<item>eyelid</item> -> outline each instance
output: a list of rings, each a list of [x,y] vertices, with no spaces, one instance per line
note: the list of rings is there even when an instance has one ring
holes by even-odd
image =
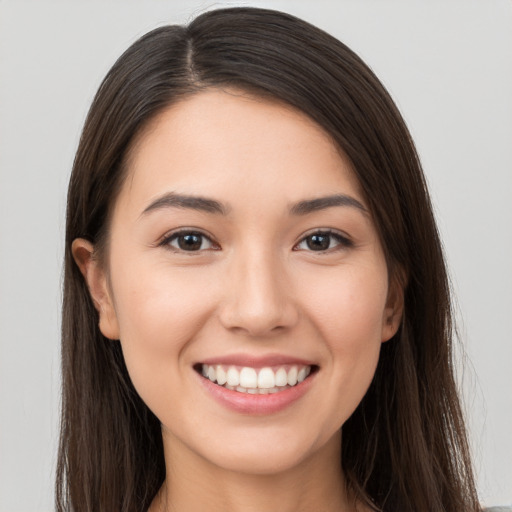
[[[206,250],[219,250],[220,246],[215,240],[213,236],[205,232],[201,229],[193,227],[182,227],[168,232],[160,238],[156,245],[159,246],[165,246],[178,253],[186,253],[190,255],[200,253]],[[294,245],[292,250],[299,251],[298,246],[306,240],[309,236],[316,235],[331,236],[339,241],[338,246],[344,248],[354,247],[354,243],[348,235],[343,232],[330,228],[315,228],[304,234]],[[169,242],[181,235],[187,234],[195,234],[205,238],[210,242],[213,247],[206,249],[202,249],[194,251],[187,251],[172,247]],[[309,250],[308,252],[326,253],[336,250],[337,246],[321,251],[317,251]]]
[[[202,229],[191,227],[182,227],[170,231],[161,237],[157,243],[157,247],[166,247],[177,253],[191,255],[201,253],[207,250],[219,250],[220,248],[219,244],[214,239],[212,235],[205,233]],[[186,235],[188,234],[195,234],[205,238],[210,242],[213,247],[206,249],[202,249],[195,251],[189,251],[181,250],[170,245],[170,242],[181,235]]]
[[[293,250],[298,251],[298,246],[304,242],[305,242],[308,237],[315,235],[331,236],[336,239],[340,243],[335,247],[331,248],[321,251],[308,250],[304,249],[308,252],[316,253],[320,254],[333,252],[342,248],[350,248],[354,246],[354,242],[352,240],[348,235],[343,232],[330,228],[317,228],[308,232],[302,236],[298,242],[294,245]]]

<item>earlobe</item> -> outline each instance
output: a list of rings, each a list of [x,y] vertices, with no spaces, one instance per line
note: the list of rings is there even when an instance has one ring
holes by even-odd
[[[103,267],[95,257],[94,252],[94,244],[84,239],[78,238],[73,241],[71,248],[73,257],[83,276],[95,307],[99,314],[99,326],[100,330],[104,336],[110,339],[119,339],[119,328],[110,290],[108,285],[106,273]]]
[[[383,317],[382,326],[382,342],[386,342],[394,336],[399,329],[402,319],[404,307],[404,287],[398,279],[394,279],[389,288],[386,306]]]

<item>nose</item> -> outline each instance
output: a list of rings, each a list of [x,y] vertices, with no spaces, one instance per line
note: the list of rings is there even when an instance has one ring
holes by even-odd
[[[292,284],[287,276],[287,273],[272,254],[263,254],[263,251],[246,251],[232,262],[229,267],[229,272],[225,288],[225,300],[220,309],[220,320],[224,327],[232,331],[237,331],[253,337],[267,337],[291,328],[298,322],[299,316],[297,305],[293,299]]]

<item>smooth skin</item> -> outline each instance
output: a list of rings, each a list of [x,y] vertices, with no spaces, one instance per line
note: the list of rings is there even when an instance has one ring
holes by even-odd
[[[301,113],[285,105],[232,90],[208,89],[178,103],[159,114],[137,139],[129,156],[127,177],[115,203],[107,254],[102,262],[94,256],[94,247],[84,239],[75,239],[72,250],[100,314],[100,329],[107,338],[120,339],[129,374],[138,393],[161,422],[168,478],[150,509],[182,512],[355,511],[355,503],[346,492],[340,464],[341,427],[360,402],[373,378],[382,342],[389,340],[398,329],[402,312],[402,292],[390,279],[379,238],[349,160],[338,150],[323,129]],[[223,406],[205,391],[193,366],[200,361],[236,353],[255,355],[282,354],[312,361],[319,368],[306,394],[283,410],[267,415],[241,414]],[[300,213],[292,207],[303,201],[343,195],[345,202]],[[215,200],[222,211],[191,203],[175,205],[167,199],[177,195]]]

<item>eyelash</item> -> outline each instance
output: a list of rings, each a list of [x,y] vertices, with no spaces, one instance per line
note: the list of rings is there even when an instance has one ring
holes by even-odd
[[[334,252],[338,250],[350,248],[354,246],[353,242],[347,237],[338,232],[329,229],[327,230],[318,230],[311,233],[302,238],[300,242],[294,246],[294,250],[301,250],[296,248],[302,244],[307,242],[307,240],[314,236],[327,237],[335,240],[339,243],[334,247],[330,247],[331,243],[329,241],[329,246],[326,250],[322,250],[316,251],[311,248],[309,252],[325,253],[329,253]]]
[[[158,245],[167,247],[175,252],[192,254],[201,252],[205,250],[219,250],[219,246],[208,236],[200,231],[189,229],[183,229],[166,235]],[[317,251],[310,248],[308,252],[329,253],[348,248],[353,247],[353,242],[347,237],[333,230],[317,230],[303,237],[293,248],[294,251],[299,251],[298,247],[302,244],[307,243],[307,240],[314,236],[323,237],[330,237],[329,246],[327,249]],[[170,243],[184,236],[195,236],[202,239],[200,246],[202,246],[205,239],[213,246],[206,249],[188,250],[178,247],[173,247]],[[337,246],[330,247],[332,239],[336,240]]]
[[[161,242],[157,245],[168,247],[173,251],[179,253],[186,253],[190,254],[197,253],[203,250],[218,250],[219,245],[212,241],[210,237],[199,231],[191,229],[184,229],[171,233],[163,238]],[[193,250],[189,250],[183,249],[179,247],[172,247],[171,242],[185,236],[194,236],[202,238],[201,245],[202,247],[204,239],[209,241],[209,242],[214,248],[203,249]]]

